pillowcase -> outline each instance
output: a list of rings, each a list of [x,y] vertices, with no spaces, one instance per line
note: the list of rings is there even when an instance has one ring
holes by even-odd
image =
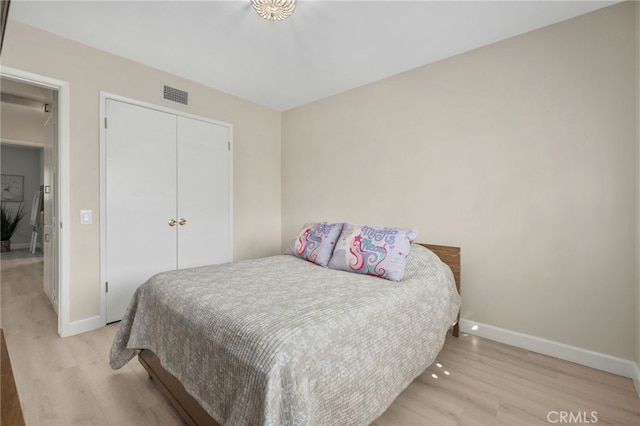
[[[411,242],[417,237],[418,231],[413,229],[380,227],[360,226],[345,223],[340,236],[328,265],[329,268],[381,277],[393,281],[401,281],[404,275],[406,259],[410,249]]]
[[[326,267],[334,250],[336,242],[342,230],[343,224],[341,223],[328,224],[326,221],[321,223],[313,223],[305,224],[299,234],[290,245],[285,254],[293,255],[317,264],[321,266]]]

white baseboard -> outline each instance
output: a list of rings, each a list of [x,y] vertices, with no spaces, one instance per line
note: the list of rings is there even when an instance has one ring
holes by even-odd
[[[640,369],[636,363],[635,374],[635,378],[633,379],[636,391],[639,397],[640,397]]]
[[[69,322],[68,326],[61,330],[60,337],[67,337],[86,332],[94,330],[105,326],[104,321],[100,316],[95,316],[93,317],[87,318],[79,321]]]
[[[640,397],[640,370],[635,362],[592,351],[585,349],[516,332],[467,320],[460,319],[460,330],[463,332],[539,353],[608,372],[632,379],[639,397]]]

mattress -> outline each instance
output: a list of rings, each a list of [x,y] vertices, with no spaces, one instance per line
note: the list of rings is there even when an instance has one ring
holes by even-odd
[[[404,279],[400,282],[324,268],[293,256],[286,255],[166,272],[154,276],[138,288],[122,320],[111,349],[110,366],[119,369],[144,349],[152,350],[159,358],[164,368],[179,379],[185,388],[218,423],[225,425],[311,425],[322,424],[365,425],[376,419],[410,383],[432,363],[442,347],[448,329],[455,321],[461,303],[451,271],[434,253],[414,243],[409,254]]]

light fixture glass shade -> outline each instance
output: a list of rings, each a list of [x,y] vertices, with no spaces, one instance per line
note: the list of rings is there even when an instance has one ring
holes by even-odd
[[[270,20],[281,21],[287,18],[294,12],[296,5],[296,0],[251,0],[252,6],[259,15],[265,19]]]

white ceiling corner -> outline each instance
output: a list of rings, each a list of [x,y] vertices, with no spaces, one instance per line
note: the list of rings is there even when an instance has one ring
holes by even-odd
[[[46,1],[12,0],[9,18],[177,75],[278,110],[285,110],[402,72],[617,3],[613,1],[443,1],[299,0],[294,15],[282,22],[265,21],[254,12],[248,0],[216,1]]]

